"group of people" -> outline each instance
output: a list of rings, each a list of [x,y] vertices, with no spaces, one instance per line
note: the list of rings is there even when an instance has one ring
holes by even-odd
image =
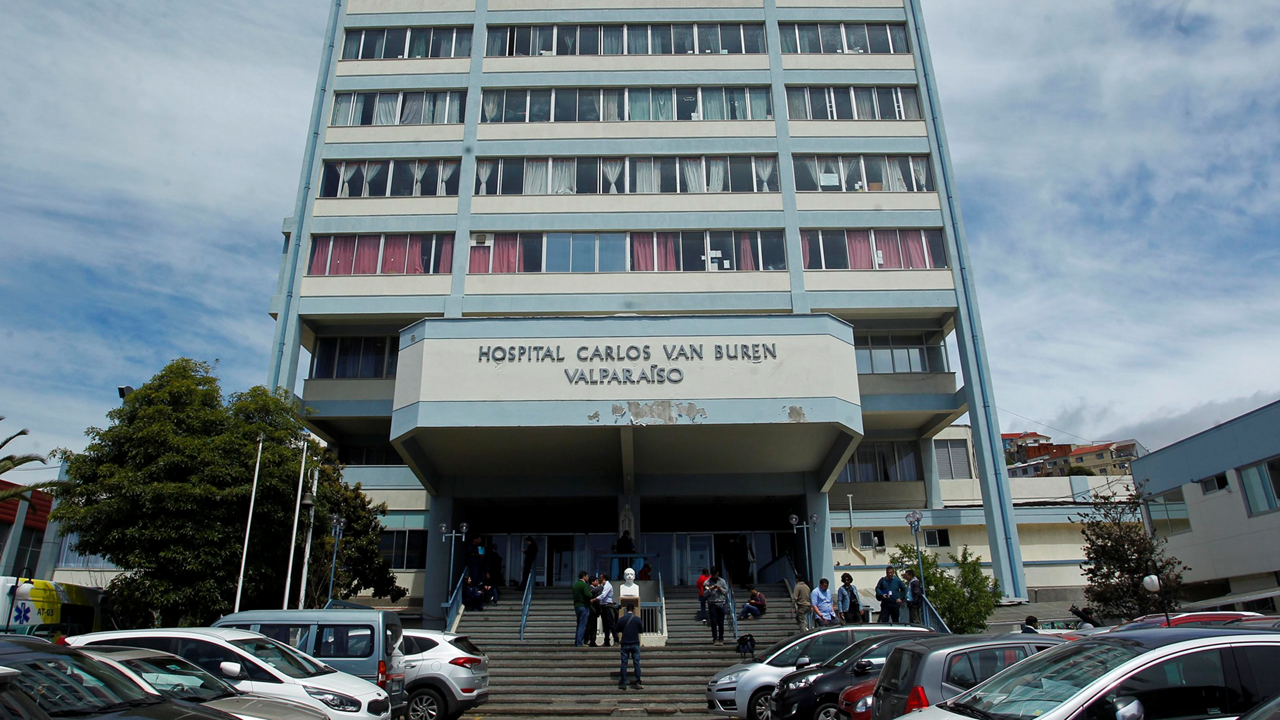
[[[842,624],[859,624],[863,622],[863,609],[858,589],[853,584],[851,575],[845,572],[841,577],[841,585],[833,596],[828,578],[820,578],[817,589],[811,589],[803,579],[798,579],[792,595],[797,625],[802,629]],[[896,568],[888,566],[884,577],[877,582],[874,595],[880,606],[879,623],[898,623],[904,621],[901,611],[905,608],[908,612],[906,621],[917,624],[923,624],[924,588],[912,569],[905,570],[901,579],[897,577]]]
[[[603,646],[609,647],[616,641],[621,653],[620,690],[627,689],[628,662],[633,666],[635,679],[631,687],[642,690],[640,662],[640,636],[644,631],[643,619],[636,614],[640,599],[639,587],[634,584],[635,570],[627,569],[624,574],[624,582],[615,598],[615,589],[605,572],[594,576],[582,570],[572,588],[573,601],[576,620],[574,647],[596,647],[600,646],[598,634],[603,629]],[[623,612],[619,618],[618,612],[620,605]]]
[[[485,545],[483,539],[477,536],[467,548],[466,568],[462,591],[462,602],[468,611],[481,611],[485,605],[498,603],[504,566],[496,544]]]

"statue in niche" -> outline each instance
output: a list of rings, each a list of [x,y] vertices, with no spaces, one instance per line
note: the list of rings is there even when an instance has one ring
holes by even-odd
[[[633,538],[635,537],[635,518],[631,508],[629,500],[623,507],[619,519],[619,536],[626,534]]]

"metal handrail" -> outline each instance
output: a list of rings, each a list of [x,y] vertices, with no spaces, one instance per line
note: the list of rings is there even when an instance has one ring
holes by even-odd
[[[522,602],[522,613],[520,631],[520,640],[524,640],[529,612],[530,610],[533,593],[532,591],[535,584],[533,573],[531,573],[527,581]]]
[[[797,575],[791,559],[788,555],[783,554],[768,563],[757,571],[757,581],[761,583],[772,582],[780,582],[787,583],[793,588]],[[766,572],[773,570],[778,574],[778,580],[773,580],[771,576],[766,576]],[[776,564],[780,566],[776,568],[772,567]]]
[[[447,609],[444,628],[445,632],[453,632],[456,624],[462,611],[462,603],[461,592],[466,575],[464,574],[459,580],[448,602],[441,605]]]
[[[739,637],[739,633],[737,617],[737,607],[732,588],[733,586],[732,580],[726,571],[723,577],[728,588],[727,596],[728,604],[728,612],[731,621],[733,636],[736,641]]]
[[[664,587],[661,573],[660,571],[658,580],[659,584],[659,601],[661,605],[660,616],[661,629],[660,629],[662,636],[667,634],[666,624],[667,620],[666,615],[666,609]]]
[[[947,633],[951,632],[940,614],[929,600],[927,596],[922,598],[923,602],[923,619],[925,625],[936,632]]]

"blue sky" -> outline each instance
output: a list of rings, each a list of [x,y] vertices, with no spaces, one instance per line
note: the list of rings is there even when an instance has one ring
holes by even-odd
[[[1280,397],[1280,223],[1280,0],[1077,0],[1068,4],[1006,0],[923,0],[1004,429],[1038,429],[1065,441],[1135,435],[1153,448]],[[104,423],[103,413],[117,403],[116,385],[141,383],[174,356],[216,360],[227,391],[265,381],[272,322],[265,312],[279,266],[281,218],[292,212],[327,8],[322,0],[206,3],[11,0],[0,6],[6,40],[0,50],[0,341],[0,432],[29,427],[33,435],[13,443],[23,452],[82,446],[84,427]],[[28,481],[46,472],[10,474]]]

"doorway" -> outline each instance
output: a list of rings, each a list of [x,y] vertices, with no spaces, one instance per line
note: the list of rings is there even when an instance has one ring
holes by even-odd
[[[576,579],[574,575],[574,555],[575,548],[574,535],[552,535],[546,537],[547,557],[550,563],[549,572],[551,580],[550,585],[557,586],[571,586]]]
[[[688,535],[688,549],[685,584],[694,585],[700,575],[703,568],[711,568],[714,564],[714,535]]]

